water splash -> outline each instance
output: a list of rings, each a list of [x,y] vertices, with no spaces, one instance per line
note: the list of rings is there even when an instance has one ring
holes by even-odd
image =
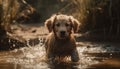
[[[34,46],[30,46],[28,43],[29,47],[19,48],[21,49],[16,49],[12,51],[4,52],[0,52],[0,63],[2,63],[2,62],[6,64],[10,63],[11,64],[17,69],[16,67],[22,67],[18,69],[42,69],[40,68],[45,69],[50,69],[51,67],[52,66],[48,64],[45,58],[46,53],[45,52],[44,44],[42,44],[43,39],[38,39],[41,40],[40,43]],[[85,69],[90,67],[91,65],[98,64],[103,61],[109,58],[111,58],[109,57],[114,55],[113,51],[114,52],[120,53],[120,49],[115,47],[115,46],[106,45],[104,44],[100,44],[92,43],[88,42],[88,44],[86,43],[82,43],[85,45],[81,46],[83,45],[77,47],[78,53],[79,51],[80,63],[76,66],[72,66],[79,69]],[[71,68],[70,65],[71,67],[71,63],[66,64],[68,65],[64,65],[66,66],[70,68]],[[105,56],[101,56],[104,54],[102,53],[110,53],[106,56],[106,54],[105,55]],[[56,67],[57,69],[57,66]]]

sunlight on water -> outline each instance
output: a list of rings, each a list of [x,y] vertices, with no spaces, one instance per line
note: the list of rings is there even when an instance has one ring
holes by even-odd
[[[25,69],[30,68],[36,69],[43,68],[48,68],[46,67],[47,65],[45,62],[45,51],[44,46],[40,46],[39,44],[33,47],[31,47],[31,46],[19,49],[16,49],[12,51],[10,51],[10,56],[11,54],[12,58],[7,59],[7,62],[14,63],[14,64],[18,64]]]
[[[11,64],[12,62],[13,67],[15,67],[14,69],[18,69],[16,67],[20,67],[19,69],[50,69],[50,65],[47,62],[45,57],[46,53],[45,55],[45,49],[43,44],[41,44],[41,41],[38,45],[34,46],[30,46],[28,42],[29,47],[26,47],[18,49],[12,50],[14,51],[2,52],[0,54],[0,63],[5,63],[5,64],[9,63]],[[75,68],[81,69],[85,69],[94,64],[99,64],[99,62],[106,60],[108,58],[110,58],[108,57],[113,55],[111,53],[114,52],[119,52],[120,54],[120,49],[116,48],[112,46],[107,45],[109,46],[107,46],[103,44],[95,44],[97,43],[93,44],[88,42],[89,43],[83,43],[86,45],[82,46],[78,46],[77,49],[79,53],[80,61],[79,66],[78,64]],[[97,52],[97,55],[100,53],[110,53],[110,54],[106,57],[102,56],[94,56],[96,55]],[[90,54],[94,54],[95,52],[95,55],[88,55]],[[7,69],[9,68],[4,68]],[[70,65],[69,63],[68,65]]]
[[[17,49],[13,51],[11,51],[11,53],[15,53],[14,54],[15,59],[17,57],[19,59],[31,59],[40,58],[44,58],[45,57],[45,53],[43,45],[42,47],[38,46],[34,46],[36,47],[28,47],[22,48],[17,50]],[[18,55],[18,53],[19,53],[19,54]]]

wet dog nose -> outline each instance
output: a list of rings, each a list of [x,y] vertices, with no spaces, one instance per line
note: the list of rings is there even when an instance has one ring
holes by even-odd
[[[62,31],[60,32],[63,37],[65,35],[65,31]]]

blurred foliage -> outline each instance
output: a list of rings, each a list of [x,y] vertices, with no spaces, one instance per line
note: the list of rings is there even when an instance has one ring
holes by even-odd
[[[67,8],[66,10],[64,9],[66,5],[70,4],[69,3],[69,0],[62,0],[64,1],[60,0],[49,0],[51,1],[47,0],[35,0],[37,1],[30,0],[26,0],[26,2],[33,6],[37,11],[37,13],[38,11],[41,16],[42,16],[41,19],[42,21],[40,22],[43,22],[52,15],[57,13],[62,12],[63,14],[63,11],[67,11]],[[62,9],[64,10],[61,10]]]
[[[105,35],[112,34],[119,35],[120,33],[120,12],[119,14],[120,10],[119,11],[120,7],[120,0],[50,0],[52,1],[46,0],[35,0],[38,2],[36,2],[32,0],[25,0],[29,3],[34,6],[41,15],[42,16],[42,20],[44,21],[48,18],[53,14],[57,13],[61,13],[65,14],[72,15],[79,20],[82,23],[81,30],[79,31],[84,32],[91,31],[97,33],[101,33]]]
[[[98,34],[101,33],[105,35],[107,34],[108,35],[112,34],[115,35],[119,35],[120,33],[120,19],[119,21],[120,17],[120,12],[119,14],[120,10],[119,11],[120,7],[120,0],[114,0],[116,1],[112,0],[80,0],[78,1],[83,1],[84,5],[80,4],[81,7],[81,5],[84,7],[80,8],[82,11],[82,12],[80,11],[80,15],[82,13],[82,17],[86,16],[85,17],[83,20],[83,29],[80,30],[85,31],[89,31],[87,30],[94,32]],[[81,3],[82,3],[82,2],[78,2]]]
[[[40,22],[43,22],[52,15],[57,13],[61,13],[69,15],[72,15],[79,20],[82,24],[82,26],[80,28],[80,32],[85,32],[89,31],[96,32],[102,32],[104,34],[115,34],[119,35],[120,33],[120,12],[120,0],[34,0],[36,1],[32,0],[0,0],[0,16],[1,16],[0,20],[0,24],[8,28],[8,25],[14,21],[15,20],[21,21],[24,20],[31,21],[29,20],[35,21],[40,20]],[[32,14],[32,15],[29,14],[33,13]],[[36,14],[33,14],[34,13]],[[30,18],[31,17],[33,18]]]
[[[1,32],[2,30],[9,31],[10,31],[10,25],[16,16],[18,9],[18,4],[17,0],[0,0],[0,28],[2,29]]]

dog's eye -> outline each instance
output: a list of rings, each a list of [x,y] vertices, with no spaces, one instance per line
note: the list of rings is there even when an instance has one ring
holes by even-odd
[[[64,25],[69,26],[69,24],[67,23]]]
[[[59,23],[55,25],[58,27],[61,25]]]

